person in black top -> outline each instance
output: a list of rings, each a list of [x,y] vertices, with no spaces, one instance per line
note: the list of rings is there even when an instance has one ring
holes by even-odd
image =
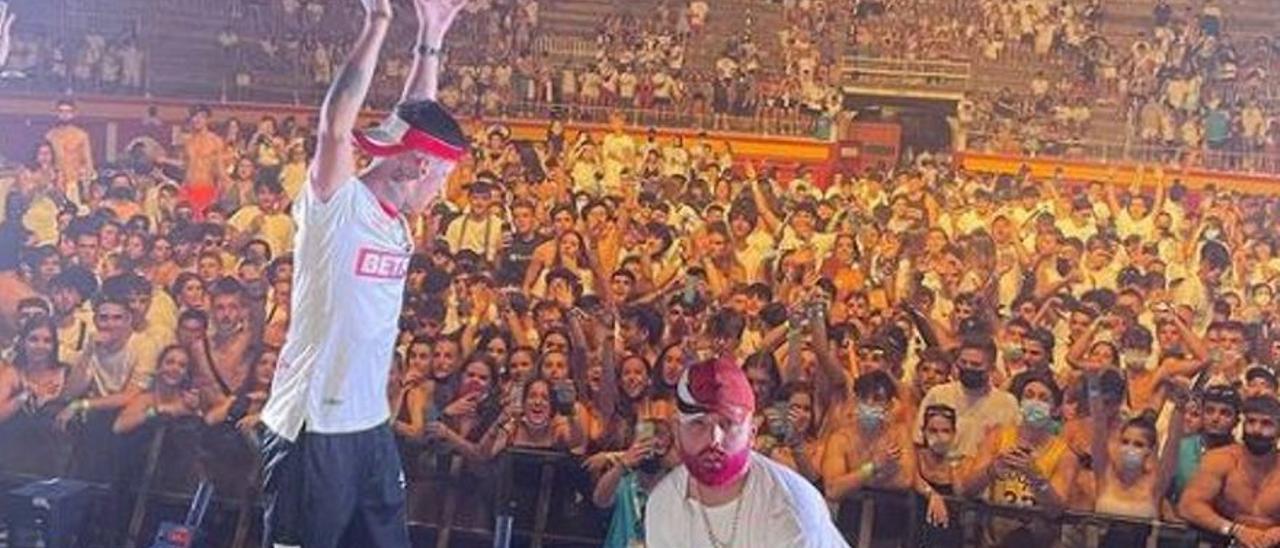
[[[547,239],[536,230],[536,208],[532,202],[517,199],[510,208],[511,229],[504,240],[497,257],[496,281],[500,287],[520,287],[535,250]]]

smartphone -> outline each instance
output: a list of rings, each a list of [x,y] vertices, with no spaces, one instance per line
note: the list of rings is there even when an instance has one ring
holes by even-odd
[[[791,425],[787,406],[785,403],[779,402],[765,411],[766,419],[770,433],[779,441],[783,441],[787,439],[791,436]]]
[[[568,381],[560,381],[555,384],[553,388],[553,406],[558,414],[565,415],[569,415],[573,413],[574,399],[575,397],[573,384]]]
[[[690,274],[685,275],[682,300],[687,304],[692,304],[695,302],[697,289],[697,281],[696,277]]]
[[[651,421],[647,420],[640,420],[636,426],[636,441],[641,442],[649,439],[655,436],[656,432],[655,424]]]

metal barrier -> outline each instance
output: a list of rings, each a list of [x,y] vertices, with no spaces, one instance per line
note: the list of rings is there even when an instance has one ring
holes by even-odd
[[[621,115],[628,125],[645,127],[686,128],[749,132],[767,135],[803,137],[827,140],[830,136],[832,123],[823,123],[827,116],[803,112],[781,112],[767,115],[745,116],[697,112],[684,108],[660,109],[643,109],[622,107],[530,102],[513,102],[505,105],[497,112],[476,112],[477,115],[538,120],[546,120],[554,111],[578,122],[605,123],[614,112]]]
[[[921,86],[961,90],[965,89],[972,76],[972,63],[934,60],[922,60],[854,55],[848,55],[843,58],[842,72],[845,85],[864,85],[868,83],[917,87]]]
[[[589,61],[594,59],[601,46],[592,40],[573,36],[541,36],[534,41],[535,50],[550,56],[581,61]]]
[[[1041,143],[1035,150],[1030,149],[1015,136],[1004,136],[981,132],[968,132],[966,136],[967,150],[976,152],[1009,153],[1019,154],[1034,158],[1040,156],[1048,157],[1085,159],[1104,163],[1121,162],[1152,163],[1239,173],[1280,174],[1280,155],[1259,151],[1244,151],[1203,147],[1190,149],[1184,147],[1137,144],[1118,141],[1114,142],[1085,140],[1056,143]]]
[[[209,481],[217,491],[206,525],[206,547],[257,547],[260,533],[256,451],[239,435],[193,421],[159,422],[127,436],[115,436],[109,429],[113,416],[93,416],[75,435],[64,437],[73,447],[54,448],[50,458],[60,454],[74,455],[61,471],[16,469],[11,461],[0,461],[0,487],[9,488],[53,475],[89,480],[96,485],[94,521],[89,527],[90,546],[134,547],[151,537],[161,521],[181,521],[200,482]],[[510,532],[515,547],[599,547],[606,536],[610,513],[591,504],[592,483],[577,457],[557,452],[510,449],[491,464],[466,463],[461,457],[432,446],[402,444],[409,487],[409,520],[415,546],[458,547],[490,547],[496,532]],[[960,498],[948,499],[954,529],[942,530],[924,524],[925,501],[913,493],[864,489],[841,503],[833,518],[853,548],[892,546],[1026,546],[1054,544],[1076,548],[1223,546],[1222,539],[1179,524],[1079,512],[998,506]],[[19,431],[0,424],[0,447],[9,446]]]

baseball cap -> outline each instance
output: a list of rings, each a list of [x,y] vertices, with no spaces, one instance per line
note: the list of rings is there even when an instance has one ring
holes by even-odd
[[[733,416],[744,412],[743,416],[750,416],[755,410],[755,400],[753,391],[741,366],[731,358],[726,357],[695,363],[684,371],[677,385],[677,408],[681,415],[686,416],[717,412]]]
[[[1262,379],[1272,386],[1276,386],[1278,384],[1276,375],[1270,368],[1263,365],[1256,365],[1247,369],[1245,373],[1245,378],[1248,383],[1256,379]]]
[[[458,123],[441,105],[431,100],[401,103],[392,113],[377,126],[366,130],[353,131],[356,144],[364,152],[375,157],[387,157],[410,151],[416,151],[448,161],[458,161],[467,151],[467,140]]]
[[[1238,390],[1234,387],[1229,385],[1212,385],[1203,389],[1201,396],[1203,401],[1220,403],[1228,405],[1237,410],[1241,404],[1241,397]]]

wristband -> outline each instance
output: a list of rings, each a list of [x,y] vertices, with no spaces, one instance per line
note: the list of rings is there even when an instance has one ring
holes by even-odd
[[[1234,522],[1227,522],[1220,530],[1219,532],[1222,536],[1230,538],[1235,536],[1234,535],[1237,531],[1238,525]]]
[[[425,44],[418,44],[414,50],[415,54],[422,56],[440,56],[442,53],[442,48],[437,48],[429,46]]]
[[[82,414],[90,410],[90,405],[88,401],[84,399],[80,399],[75,401],[72,405],[76,412]]]

